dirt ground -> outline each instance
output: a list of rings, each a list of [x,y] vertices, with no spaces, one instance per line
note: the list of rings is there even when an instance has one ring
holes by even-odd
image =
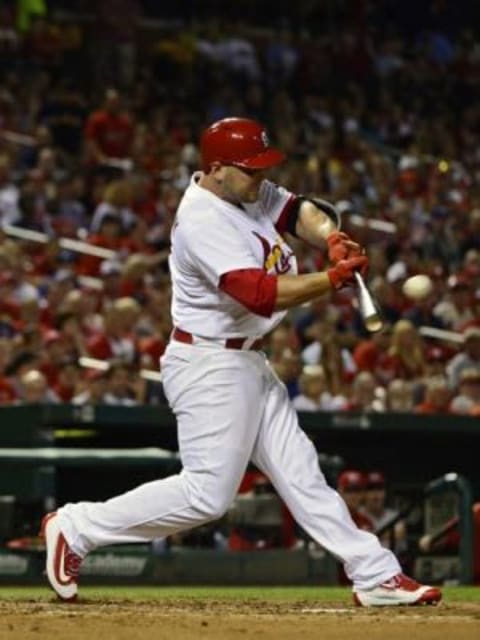
[[[228,640],[232,639],[281,640],[308,640],[316,638],[328,640],[446,640],[453,638],[460,640],[478,640],[480,636],[480,603],[442,604],[436,607],[393,608],[379,610],[361,609],[322,602],[317,606],[311,601],[286,605],[248,601],[231,603],[193,600],[167,600],[160,603],[156,602],[120,600],[110,601],[85,600],[78,604],[62,604],[52,600],[51,602],[25,601],[0,601],[0,640],[63,640],[147,640]]]

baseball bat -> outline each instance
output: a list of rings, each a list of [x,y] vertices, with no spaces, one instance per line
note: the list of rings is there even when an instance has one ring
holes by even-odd
[[[359,308],[365,327],[370,333],[374,333],[380,331],[383,327],[384,324],[381,315],[367,286],[362,276],[359,272],[355,272],[355,276],[358,288],[358,296]]]
[[[374,300],[361,274],[357,270],[355,274],[358,290],[358,295],[359,309],[362,316],[365,328],[371,333],[379,332],[383,328],[384,323],[379,310],[376,305]],[[340,210],[332,204],[318,198],[310,198],[310,201],[325,213],[338,231],[341,229],[342,217]],[[388,232],[392,232],[391,227]]]

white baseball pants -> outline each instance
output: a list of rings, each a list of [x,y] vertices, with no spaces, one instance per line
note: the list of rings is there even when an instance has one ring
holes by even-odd
[[[221,517],[232,503],[249,460],[267,475],[299,524],[323,547],[344,563],[346,573],[357,589],[368,589],[390,578],[401,570],[392,552],[382,547],[375,536],[356,527],[341,497],[327,485],[319,466],[315,447],[299,427],[296,413],[288,397],[286,389],[276,376],[262,352],[226,349],[212,342],[190,345],[172,341],[161,362],[165,393],[177,418],[179,445],[184,470],[178,475],[147,483],[105,502],[68,504],[59,510],[61,530],[72,549],[82,557],[95,548],[112,544],[150,541]]]

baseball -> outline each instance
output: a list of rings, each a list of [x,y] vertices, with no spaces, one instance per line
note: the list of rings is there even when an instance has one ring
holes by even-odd
[[[420,274],[408,278],[404,283],[402,288],[404,295],[413,300],[421,300],[427,297],[433,291],[433,284],[431,279],[428,275]]]

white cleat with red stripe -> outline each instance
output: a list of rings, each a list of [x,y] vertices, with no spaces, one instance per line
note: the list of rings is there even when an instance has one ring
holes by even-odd
[[[365,590],[354,590],[353,597],[356,605],[365,607],[372,606],[427,605],[435,605],[439,603],[442,597],[440,589],[433,587],[421,584],[403,574],[398,574],[385,582],[371,589]]]
[[[51,586],[57,594],[59,598],[65,601],[72,601],[76,599],[78,588],[78,577],[82,558],[73,552],[68,545],[59,527],[57,514],[54,512],[48,514],[43,518],[39,535],[45,539],[47,555],[46,566],[46,573]]]

